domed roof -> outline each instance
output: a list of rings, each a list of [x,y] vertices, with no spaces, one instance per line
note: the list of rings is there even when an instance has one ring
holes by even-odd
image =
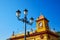
[[[45,16],[44,17],[41,13],[40,16],[35,20],[38,21],[43,20],[47,20],[48,22],[50,21],[46,19]]]
[[[40,15],[39,19],[41,19],[46,18],[42,15]]]
[[[45,18],[43,15],[40,15],[37,19],[37,20]]]

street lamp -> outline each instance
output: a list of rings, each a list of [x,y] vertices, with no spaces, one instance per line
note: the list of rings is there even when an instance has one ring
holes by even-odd
[[[26,8],[24,11],[25,16],[26,14],[27,16],[28,11]]]
[[[26,8],[24,11],[24,18],[20,18],[21,14],[21,11],[19,10],[16,11],[16,16],[18,19],[18,20],[23,22],[24,24],[25,22],[25,34],[24,39],[26,40],[26,24],[32,25],[33,23],[33,19],[34,21],[33,17],[31,17],[29,22],[27,19],[27,15],[28,11]]]
[[[21,11],[19,10],[16,11],[16,16],[19,17],[20,17]]]

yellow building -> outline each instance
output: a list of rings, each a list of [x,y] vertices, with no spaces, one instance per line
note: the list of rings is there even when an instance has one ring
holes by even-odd
[[[31,32],[27,34],[26,35],[26,39],[29,40],[58,40],[58,36],[59,37],[56,32],[51,31],[49,28],[48,22],[49,22],[42,14],[38,19],[37,17],[36,24],[36,28],[35,32]],[[18,34],[16,35],[12,36],[8,39],[11,40],[24,40],[24,34]]]

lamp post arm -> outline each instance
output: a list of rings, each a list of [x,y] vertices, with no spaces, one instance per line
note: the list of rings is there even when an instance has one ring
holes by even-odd
[[[27,24],[32,25],[32,23],[31,23],[26,19],[28,18],[24,18],[26,17],[19,19],[21,18],[17,17],[18,20],[23,22],[24,24],[26,21]]]

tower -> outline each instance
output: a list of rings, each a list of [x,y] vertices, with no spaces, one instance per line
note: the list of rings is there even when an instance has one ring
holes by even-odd
[[[39,19],[36,20],[36,29],[37,33],[40,33],[40,39],[42,36],[43,40],[58,40],[58,35],[54,32],[49,29],[49,25],[48,22],[49,22],[43,15],[39,15],[41,16],[37,18]]]
[[[37,18],[39,19],[36,20],[36,26],[37,30],[36,31],[38,32],[45,31],[49,30],[48,22],[49,22],[43,15],[39,15],[41,16]]]

